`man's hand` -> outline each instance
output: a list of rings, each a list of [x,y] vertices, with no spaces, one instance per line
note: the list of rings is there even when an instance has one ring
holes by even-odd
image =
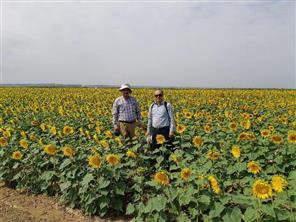
[[[119,133],[120,129],[119,125],[115,125],[117,126],[114,126],[114,131],[118,131]]]
[[[170,132],[169,135],[170,138],[174,137],[174,132]]]

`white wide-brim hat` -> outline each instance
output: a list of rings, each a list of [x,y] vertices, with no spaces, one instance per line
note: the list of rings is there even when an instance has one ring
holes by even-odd
[[[130,85],[128,84],[122,84],[120,88],[119,87],[119,91],[126,89],[130,89],[128,90],[132,91]]]

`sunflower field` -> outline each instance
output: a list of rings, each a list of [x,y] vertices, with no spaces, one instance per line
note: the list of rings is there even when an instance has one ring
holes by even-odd
[[[121,136],[117,137],[113,134],[111,109],[114,99],[120,95],[117,89],[105,88],[5,88],[0,88],[0,180],[17,189],[24,189],[32,193],[40,193],[59,196],[62,202],[73,208],[78,208],[89,215],[127,215],[134,221],[234,221],[296,221],[296,90],[252,90],[168,89],[164,90],[165,100],[173,104],[177,127],[173,150],[167,149],[164,144],[160,148],[151,150],[146,143],[145,132],[137,127],[136,137],[131,141],[125,141]],[[134,89],[132,95],[139,101],[142,112],[143,124],[147,123],[148,108],[153,100],[153,89]],[[165,142],[160,138],[159,143]]]

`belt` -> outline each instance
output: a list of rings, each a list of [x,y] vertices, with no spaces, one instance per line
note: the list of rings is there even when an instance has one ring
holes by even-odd
[[[152,127],[153,130],[160,130],[161,129],[171,127],[169,126],[165,126],[163,127],[158,128]]]
[[[119,122],[128,123],[133,123],[137,121],[135,120],[131,121],[127,121],[119,120]]]

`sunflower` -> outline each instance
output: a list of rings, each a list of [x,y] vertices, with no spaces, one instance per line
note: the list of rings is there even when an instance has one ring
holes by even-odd
[[[109,154],[108,156],[107,154],[106,161],[113,166],[117,165],[118,164],[120,159],[118,155],[116,154]]]
[[[272,189],[270,185],[266,182],[263,180],[259,179],[255,181],[252,188],[253,194],[257,197],[261,199],[267,199],[272,196]]]
[[[13,152],[11,158],[12,156],[12,159],[18,160],[22,158],[23,155],[22,154],[20,151],[15,151]]]
[[[216,160],[219,159],[220,155],[220,153],[216,151],[212,150],[209,150],[207,154],[207,158],[212,160]]]
[[[109,130],[107,130],[104,132],[107,138],[113,138],[112,132]]]
[[[8,145],[8,143],[6,139],[7,138],[1,137],[0,138],[0,146],[3,147]]]
[[[100,140],[99,142],[102,147],[106,149],[109,149],[110,147],[109,143],[105,140]]]
[[[186,111],[185,113],[184,111],[184,117],[187,119],[191,119],[192,118],[192,114],[190,112]]]
[[[261,136],[265,138],[269,137],[270,133],[270,130],[264,129],[260,131]]]
[[[146,118],[148,116],[148,112],[146,111],[142,111],[141,114],[142,117]]]
[[[156,137],[157,144],[163,144],[165,141],[165,137],[162,135],[158,134]]]
[[[282,192],[283,190],[288,184],[287,180],[282,176],[276,175],[277,176],[273,176],[272,179],[272,188],[277,192]]]
[[[99,136],[101,134],[101,130],[100,127],[97,126],[95,129],[96,132]]]
[[[176,128],[176,131],[180,134],[182,134],[186,129],[185,125],[181,124],[178,124]]]
[[[54,155],[56,152],[56,147],[54,145],[50,144],[49,144],[45,146],[44,147],[44,152],[50,155]]]
[[[191,170],[188,168],[183,168],[181,171],[181,178],[185,181],[187,181],[189,178],[191,174]]]
[[[162,185],[168,185],[170,181],[169,182],[169,178],[168,176],[165,172],[159,171],[161,172],[157,172],[154,176],[154,180],[158,183]]]
[[[212,131],[212,126],[210,124],[206,124],[204,127],[204,131],[207,133],[211,133]]]
[[[247,137],[247,140],[252,141],[256,140],[256,138],[253,132],[248,132],[246,133]]]
[[[288,133],[288,142],[294,144],[296,144],[296,131],[292,130],[291,129]]]
[[[41,130],[44,132],[46,131],[46,124],[42,123],[40,125]]]
[[[261,168],[256,162],[252,161],[250,161],[249,163],[248,161],[247,168],[248,166],[248,171],[254,174],[258,174],[261,170]]]
[[[179,163],[179,160],[176,154],[173,154],[169,157],[171,157],[171,160],[177,164]]]
[[[74,128],[69,126],[64,126],[63,130],[63,134],[65,135],[69,135],[73,133],[74,132]]]
[[[282,137],[283,136],[278,135],[280,134],[274,134],[276,135],[272,135],[271,140],[276,144],[282,144],[284,141]]]
[[[50,127],[50,131],[52,135],[56,135],[57,133],[56,127]]]
[[[251,122],[248,120],[244,120],[246,121],[243,121],[239,124],[245,129],[249,129],[251,126]]]
[[[233,131],[236,131],[237,129],[237,124],[235,122],[231,122],[231,124],[230,122],[228,126],[229,128],[230,129]]]
[[[22,148],[27,149],[29,144],[28,144],[27,140],[23,139],[22,140],[21,139],[19,143]]]
[[[120,138],[121,137],[116,137],[115,140],[119,146],[122,146],[123,144]]]
[[[129,149],[126,153],[127,156],[132,158],[136,158],[137,157],[136,153],[130,150]]]
[[[221,191],[220,187],[216,179],[213,175],[211,175],[207,177],[209,178],[208,179],[210,183],[211,187],[216,194],[219,194]]]
[[[241,135],[238,136],[238,140],[248,140],[248,136],[247,133],[243,132],[239,134]]]
[[[274,131],[274,126],[270,125],[269,124],[268,128],[270,131]]]
[[[21,133],[20,133],[23,138],[27,138],[26,132],[25,131],[21,131]]]
[[[63,148],[63,150],[64,156],[71,157],[74,155],[74,152],[72,148],[67,146]]]
[[[202,136],[195,136],[193,139],[193,143],[195,147],[199,147],[203,145],[203,141],[201,137]]]
[[[99,155],[92,155],[94,156],[89,156],[88,158],[88,162],[91,167],[94,168],[100,168],[101,164],[101,161]]]
[[[232,149],[231,152],[234,158],[238,159],[240,156],[241,152],[240,151],[240,147],[236,145],[234,145],[233,147],[232,145]]]

